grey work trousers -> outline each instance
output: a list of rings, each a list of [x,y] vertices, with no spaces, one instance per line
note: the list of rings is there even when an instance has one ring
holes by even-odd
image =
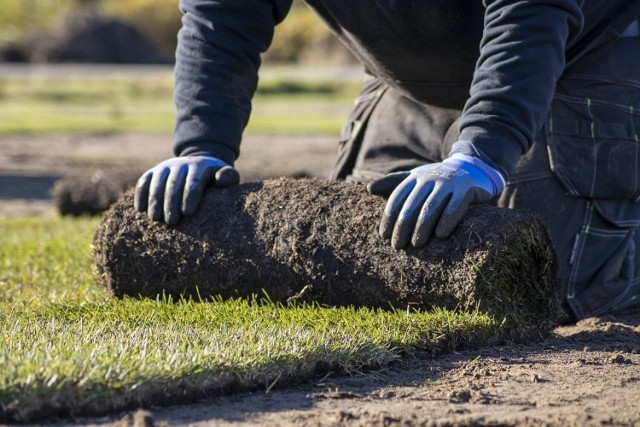
[[[520,160],[509,177],[506,188],[495,202],[500,207],[527,209],[538,214],[547,222],[559,265],[559,277],[565,304],[577,319],[618,312],[640,303],[640,249],[640,201],[640,37],[622,38],[603,56],[591,64],[561,78],[549,114],[532,147]],[[340,137],[338,159],[331,178],[361,181],[369,181],[390,172],[409,169],[427,163],[440,161],[447,156],[459,133],[457,122],[461,112],[418,103],[400,94],[373,77],[368,78]]]

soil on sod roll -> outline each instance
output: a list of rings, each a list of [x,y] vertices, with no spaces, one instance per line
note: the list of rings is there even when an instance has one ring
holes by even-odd
[[[308,179],[282,179],[206,191],[200,210],[194,216],[184,219],[173,229],[133,210],[133,195],[128,192],[105,214],[94,238],[95,261],[100,282],[118,296],[151,297],[166,295],[206,298],[211,296],[238,297],[267,296],[277,302],[314,302],[329,305],[431,309],[435,307],[467,311],[479,309],[506,321],[509,338],[523,338],[547,329],[559,315],[555,258],[545,226],[532,214],[485,205],[473,206],[449,239],[433,239],[422,249],[395,250],[376,233],[385,200],[369,195],[363,185]]]
[[[53,189],[53,198],[54,206],[61,215],[66,216],[98,215],[104,212],[128,189],[134,186],[138,179],[144,171],[140,170],[124,169],[114,168],[116,169],[100,169],[84,173],[78,173],[67,175],[56,182]]]

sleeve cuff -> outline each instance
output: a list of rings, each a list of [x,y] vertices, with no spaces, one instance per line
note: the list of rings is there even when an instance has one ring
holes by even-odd
[[[208,156],[217,158],[223,161],[229,165],[234,166],[235,159],[237,158],[237,154],[233,149],[221,144],[210,142],[200,142],[198,143],[193,143],[183,149],[179,153],[175,153],[179,156]]]
[[[493,192],[494,195],[499,194],[504,188],[506,184],[505,179],[501,173],[478,158],[474,157],[459,152],[453,154],[448,158],[460,160],[471,164],[484,173],[491,182],[494,191]]]

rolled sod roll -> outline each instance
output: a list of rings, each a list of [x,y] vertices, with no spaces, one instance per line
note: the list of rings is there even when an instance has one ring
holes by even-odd
[[[55,182],[52,193],[54,206],[61,215],[66,216],[96,215],[104,212],[128,189],[134,186],[141,175],[144,171],[119,168],[113,169],[101,169],[68,175]]]
[[[205,298],[218,295],[224,298],[268,295],[271,300],[282,302],[313,302],[334,306],[417,308],[426,309],[436,307],[468,311],[477,309],[501,316],[514,316],[534,322],[551,320],[558,315],[558,303],[555,256],[544,224],[532,214],[484,205],[473,206],[449,239],[433,239],[422,249],[395,250],[377,234],[385,199],[367,194],[364,185],[313,179],[287,179],[283,178],[219,189],[213,187],[206,192],[199,211],[173,228],[151,220],[134,210],[132,193],[126,194],[104,215],[94,238],[93,246],[99,282],[118,296],[151,297],[166,295]]]

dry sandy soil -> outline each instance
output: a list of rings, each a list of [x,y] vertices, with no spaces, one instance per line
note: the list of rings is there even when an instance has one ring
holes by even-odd
[[[640,312],[613,317],[587,319],[577,324],[558,327],[550,337],[540,343],[489,348],[452,354],[436,359],[419,357],[409,358],[382,372],[354,373],[350,376],[318,379],[298,387],[236,395],[179,407],[152,408],[100,418],[69,420],[64,425],[105,425],[110,426],[189,425],[380,426],[469,426],[482,425],[505,426],[517,425],[530,426],[640,426]],[[2,137],[0,148],[0,216],[55,215],[49,194],[54,181],[67,173],[118,164],[143,169],[170,155],[170,135],[102,135],[30,137],[26,136]],[[329,137],[301,137],[248,136],[243,146],[243,156],[238,166],[245,181],[304,172],[312,176],[324,176],[332,164],[335,147],[334,139]]]

